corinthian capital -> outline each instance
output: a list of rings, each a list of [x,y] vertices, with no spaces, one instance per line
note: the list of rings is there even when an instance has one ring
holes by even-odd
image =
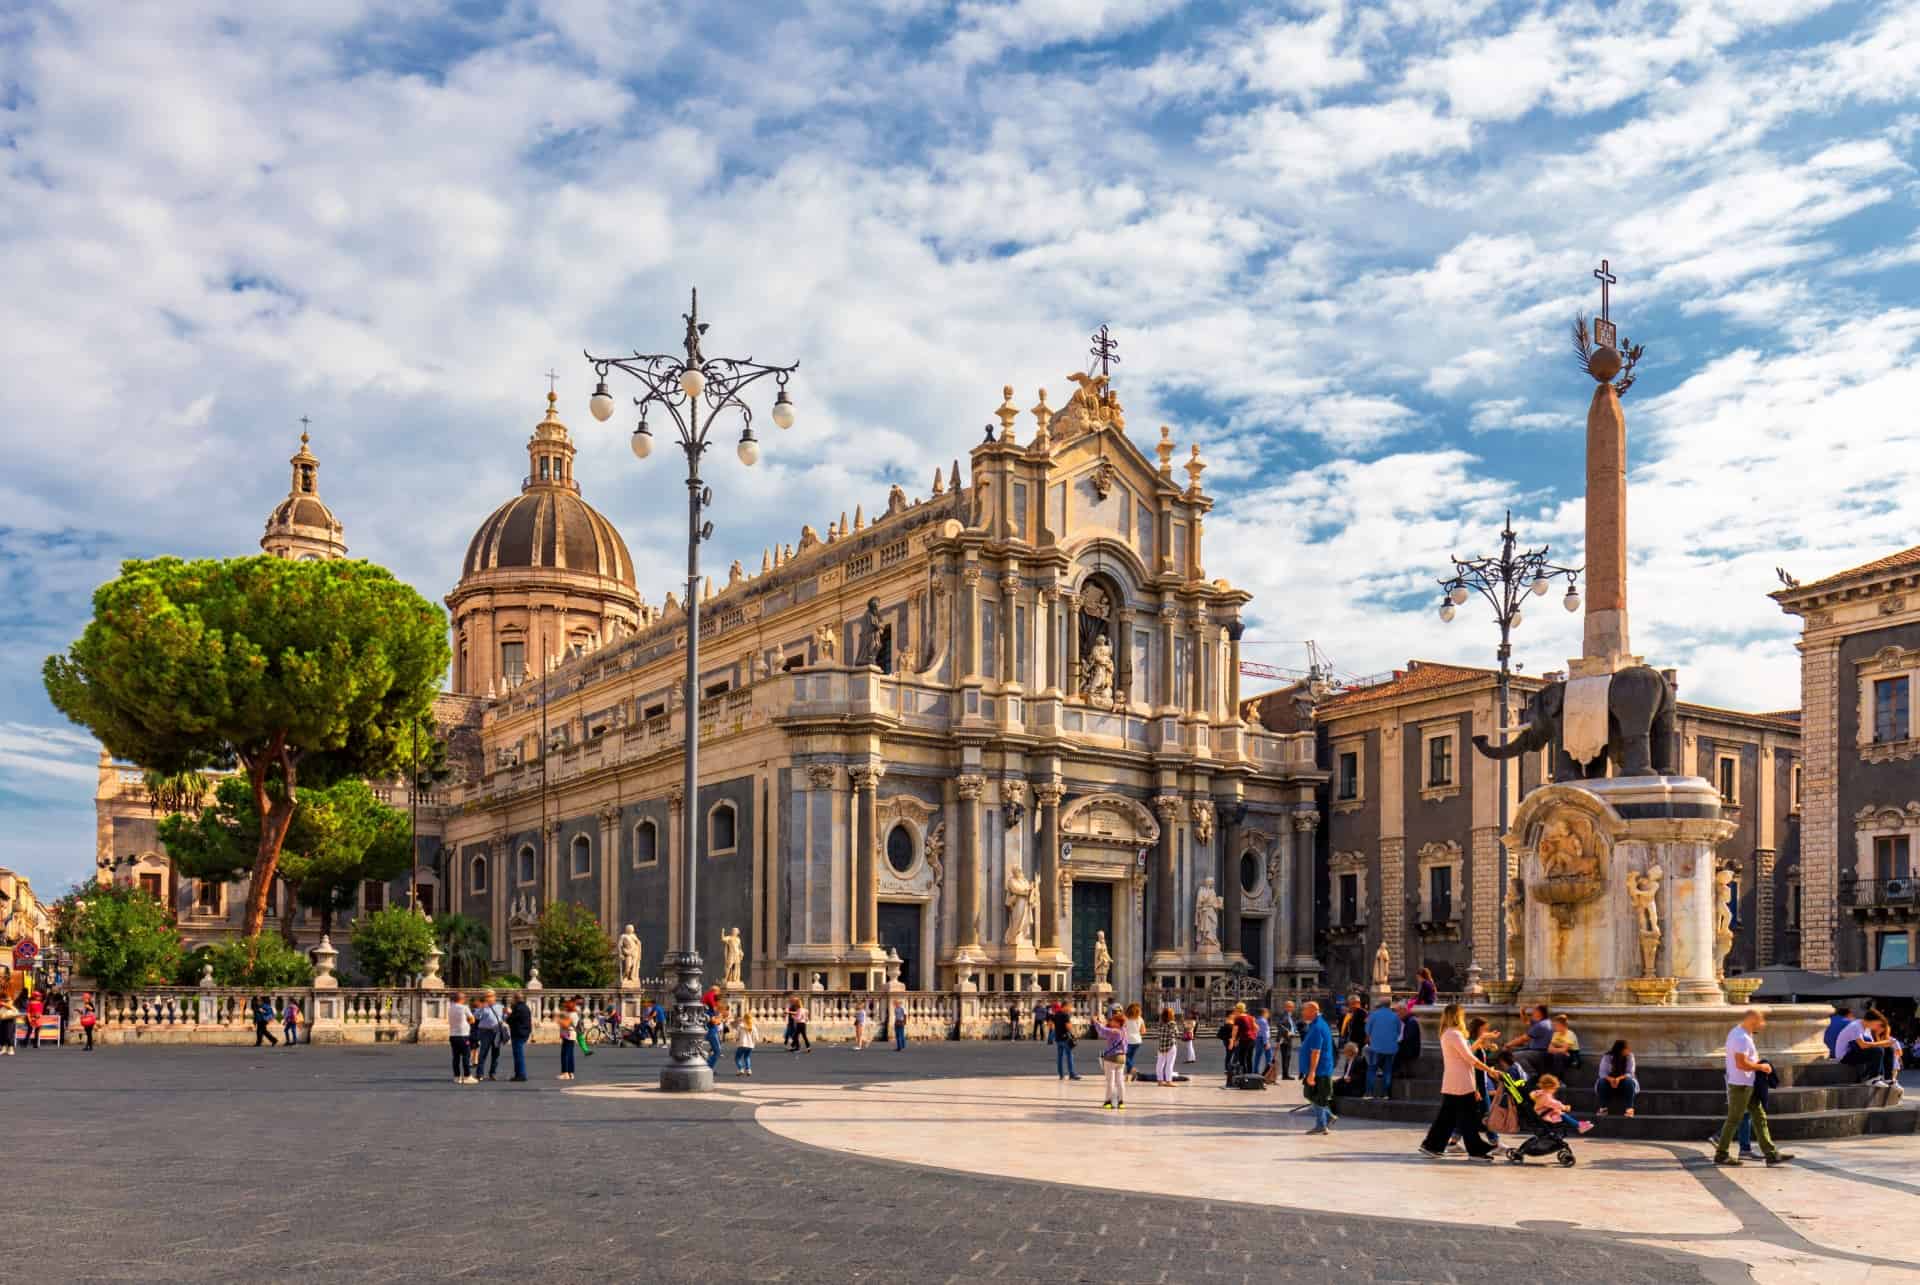
[[[870,791],[875,789],[885,773],[884,766],[877,764],[850,767],[849,774],[853,785],[857,790]]]
[[[1064,797],[1065,791],[1064,784],[1057,782],[1044,782],[1033,786],[1036,803],[1043,808],[1057,807]]]
[[[986,783],[984,776],[971,774],[955,777],[957,791],[963,800],[976,801],[982,797]]]
[[[1184,801],[1180,796],[1168,794],[1154,797],[1153,807],[1163,823],[1170,824],[1180,819],[1184,808]]]
[[[1293,816],[1294,829],[1301,832],[1311,832],[1318,826],[1320,818],[1317,811],[1295,812]]]
[[[680,814],[684,806],[684,787],[677,785],[669,787],[666,793],[670,812],[676,816]]]
[[[814,790],[827,790],[832,788],[835,782],[836,768],[832,764],[814,763],[806,768],[810,788]]]

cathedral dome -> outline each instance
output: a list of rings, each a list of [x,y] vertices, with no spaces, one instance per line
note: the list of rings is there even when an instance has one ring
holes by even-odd
[[[529,489],[498,507],[481,525],[470,542],[463,565],[462,576],[503,568],[553,568],[593,574],[634,587],[635,575],[628,549],[613,524],[574,493],[550,487]]]
[[[309,451],[309,435],[303,430],[298,451],[289,460],[292,472],[289,494],[269,515],[260,543],[263,550],[278,556],[302,560],[313,560],[344,557],[347,551],[343,527],[317,493],[318,458]]]

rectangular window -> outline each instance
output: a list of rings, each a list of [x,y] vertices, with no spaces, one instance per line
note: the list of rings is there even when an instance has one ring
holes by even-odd
[[[1801,923],[1802,897],[1802,888],[1799,879],[1789,882],[1786,914],[1788,931],[1798,931]]]
[[[516,683],[524,677],[525,663],[525,644],[521,642],[502,642],[501,647],[501,675],[509,683]]]
[[[416,903],[424,914],[430,917],[435,913],[434,900],[434,889],[432,885],[418,882],[415,887]]]
[[[1722,754],[1717,760],[1716,768],[1718,789],[1725,803],[1737,806],[1737,777],[1738,761],[1736,757]]]
[[[703,690],[703,697],[709,699],[723,695],[731,689],[731,680],[727,679],[707,685]]]
[[[1911,878],[1910,836],[1903,834],[1899,835],[1876,836],[1874,841],[1875,877],[1881,881]]]
[[[1790,769],[1790,810],[1796,813],[1801,810],[1802,788],[1802,765],[1794,764]]]
[[[1029,526],[1028,511],[1029,488],[1025,484],[1015,483],[1012,489],[1013,529],[1017,538],[1027,539]]]
[[[570,877],[581,878],[591,875],[591,842],[585,835],[575,836],[570,846]]]
[[[1159,692],[1160,678],[1158,667],[1152,661],[1151,634],[1150,630],[1135,630],[1133,636],[1133,654],[1131,658],[1133,669],[1133,682],[1136,692],[1129,694],[1129,699],[1142,700],[1151,705],[1157,705],[1163,702],[1163,695]]]
[[[1876,680],[1873,687],[1873,739],[1875,743],[1903,741],[1910,738],[1909,678],[1903,675],[1898,677]]]
[[[1356,800],[1359,796],[1359,763],[1357,751],[1345,751],[1338,756],[1338,769],[1337,798],[1342,801]]]
[[[1142,500],[1137,507],[1137,544],[1143,560],[1151,573],[1155,566],[1155,523],[1153,509]]]
[[[1453,868],[1449,866],[1434,866],[1429,869],[1429,891],[1430,911],[1435,922],[1449,922],[1453,917],[1452,897],[1453,887]]]
[[[1453,784],[1453,737],[1449,735],[1433,736],[1428,742],[1428,787],[1444,786]]]
[[[1884,969],[1905,967],[1910,961],[1909,937],[1905,931],[1888,931],[1879,934],[1875,968]]]
[[[639,822],[634,831],[633,864],[637,867],[655,865],[658,859],[658,828],[652,820]]]
[[[1339,921],[1342,925],[1351,926],[1358,923],[1358,876],[1355,872],[1340,875],[1340,884]]]
[[[1015,625],[1016,665],[1015,676],[1016,680],[1031,687],[1032,682],[1032,650],[1028,632],[1028,613],[1025,605],[1015,605]]]
[[[997,646],[997,608],[991,600],[980,599],[979,674],[990,679],[998,677],[996,660]]]
[[[149,872],[144,872],[139,875],[139,886],[142,891],[157,900],[163,899],[163,879],[159,873]]]
[[[1192,643],[1189,638],[1175,638],[1174,665],[1174,690],[1168,703],[1177,708],[1187,708],[1190,702],[1192,663]]]
[[[223,900],[223,886],[214,880],[198,880],[197,885],[196,907],[203,913],[212,914],[219,913]]]
[[[386,889],[384,884],[376,881],[364,881],[363,886],[363,904],[366,912],[371,913],[384,909],[386,901]]]

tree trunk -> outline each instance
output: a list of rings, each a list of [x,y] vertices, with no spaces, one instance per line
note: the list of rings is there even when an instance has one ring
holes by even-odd
[[[261,827],[242,933],[249,938],[257,937],[263,927],[268,893],[276,873],[278,860],[297,802],[295,792],[295,772],[291,756],[286,749],[283,735],[277,735],[269,749],[247,765],[257,813],[261,818]],[[283,797],[277,801],[271,800],[267,790],[268,772],[275,763],[280,767],[283,781]]]

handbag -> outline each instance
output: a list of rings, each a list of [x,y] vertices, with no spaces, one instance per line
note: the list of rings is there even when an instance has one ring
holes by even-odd
[[[1487,1118],[1487,1125],[1494,1133],[1517,1133],[1520,1129],[1517,1107],[1510,1097],[1503,1093],[1489,1112]]]

